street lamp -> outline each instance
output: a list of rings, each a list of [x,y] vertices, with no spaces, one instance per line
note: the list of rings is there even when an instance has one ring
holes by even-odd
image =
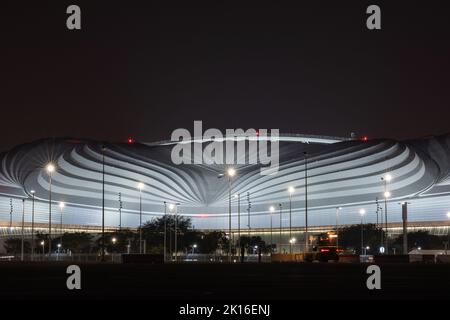
[[[240,256],[240,223],[240,194],[238,193],[233,196],[236,198],[237,198],[237,202],[238,220],[238,235],[237,239],[239,239],[236,241],[238,249],[238,255]]]
[[[291,238],[289,241],[289,242],[292,247],[293,244],[294,246],[296,242],[296,238]]]
[[[270,251],[272,254],[273,242],[273,224],[272,217],[274,210],[275,212],[275,208],[274,206],[270,206],[269,210],[270,212]]]
[[[105,153],[106,149],[105,145],[101,145],[102,159],[102,219],[101,240],[101,261],[104,262],[105,260]]]
[[[34,258],[34,245],[35,247],[34,238],[34,206],[35,194],[35,190],[31,190],[30,192],[32,196],[32,217],[31,234],[32,237],[31,242],[31,259],[33,262]]]
[[[140,214],[139,231],[139,250],[140,254],[144,253],[142,251],[142,191],[144,187],[144,185],[141,181],[137,186],[139,190],[139,210]]]
[[[41,243],[40,243],[42,247],[43,256],[45,253],[45,241],[41,241]]]
[[[114,255],[115,245],[117,241],[117,239],[118,238],[114,237],[111,239],[112,245],[113,246],[111,252],[112,250],[111,255],[111,261],[114,262]]]
[[[21,261],[25,260],[24,259],[24,229],[25,211],[25,199],[26,198],[22,199],[22,217],[21,234]]]
[[[63,235],[63,208],[65,207],[65,203],[64,202],[60,202],[59,204],[60,212],[60,227],[61,237],[60,244],[62,247]]]
[[[51,218],[52,210],[51,212],[52,207],[51,202],[52,204],[52,174],[55,170],[55,166],[51,163],[50,163],[46,165],[46,170],[49,176],[49,258],[51,254],[51,230],[52,216]]]
[[[384,182],[384,194],[385,214],[385,247],[386,253],[389,253],[388,248],[388,220],[387,199],[391,197],[391,193],[387,190],[387,185],[393,178],[391,174],[387,173],[380,179]]]
[[[174,221],[174,245],[175,257],[175,261],[177,261],[177,221],[178,205],[180,205],[180,203],[174,203],[176,204],[171,203],[170,205],[169,203],[169,209],[170,211],[174,211],[175,218]],[[171,248],[171,243],[170,246]]]
[[[197,244],[193,244],[192,249],[192,254],[195,254],[195,249],[197,248]]]
[[[363,225],[363,218],[366,212],[366,210],[362,208],[359,211],[359,213],[361,217],[361,255],[363,254],[364,248],[364,242]]]
[[[231,214],[231,202],[232,182],[232,178],[236,175],[236,171],[235,169],[231,167],[232,168],[228,168],[227,172],[229,184],[229,233],[230,237],[229,244],[229,261],[231,264],[231,251],[232,247],[231,238],[232,238],[231,231],[231,226],[232,228],[231,221],[232,221]]]
[[[450,226],[447,226],[447,245],[445,254],[447,255],[447,251],[450,244]],[[450,211],[448,212],[447,213],[447,217],[450,221]]]
[[[292,195],[295,191],[295,188],[292,186],[291,185],[288,189],[289,197],[289,237],[291,240],[292,236]],[[290,241],[290,254],[292,254],[292,244]]]
[[[308,252],[309,246],[308,224],[308,154],[305,150],[304,155],[305,159],[304,166],[304,177],[305,183],[304,181],[305,189],[305,252]]]
[[[282,234],[282,205],[283,204],[279,203],[279,209],[280,221],[279,240],[279,248],[278,253],[281,253]]]
[[[230,264],[231,262],[231,247],[232,249],[231,240],[231,220],[232,222],[231,215],[231,201],[232,183],[232,179],[236,174],[236,170],[232,167],[231,167],[227,169],[226,174],[228,176],[229,194],[229,241],[229,249],[228,256]],[[219,174],[218,178],[224,177],[223,176],[224,174]]]
[[[119,205],[119,231],[121,231],[122,227],[122,211],[123,207],[122,196],[121,192],[118,193]]]
[[[342,207],[337,207],[336,210],[336,251],[338,251],[339,245],[339,231],[338,227],[339,225],[338,221],[339,217],[339,213],[342,209]]]

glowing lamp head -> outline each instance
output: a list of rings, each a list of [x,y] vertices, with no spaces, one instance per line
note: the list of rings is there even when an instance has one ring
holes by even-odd
[[[197,248],[197,244],[195,244],[194,243],[193,248]]]
[[[387,192],[384,192],[384,197],[386,198],[390,198],[391,197],[391,193],[389,191],[385,191]]]
[[[387,173],[384,177],[384,180],[388,182],[390,182],[392,179],[393,178],[392,175],[388,174]]]
[[[365,209],[361,209],[360,208],[359,213],[361,216],[365,215],[366,211]]]
[[[175,206],[172,202],[170,205],[169,203],[169,210],[172,211],[174,210]]]
[[[35,194],[35,190],[31,190],[30,193],[34,195]]]
[[[288,188],[288,190],[289,194],[293,194],[295,192],[295,188],[291,186]]]
[[[450,211],[448,212],[447,213],[447,218],[450,218]]]
[[[114,236],[111,240],[114,245],[117,241],[117,240]]]
[[[63,209],[65,207],[65,203],[64,202],[60,202],[59,205],[60,209]]]
[[[270,206],[269,209],[270,212],[274,212],[275,211],[275,207],[274,206]]]
[[[140,184],[139,182],[137,186],[138,188],[141,192],[144,188],[144,183],[140,182]]]
[[[235,176],[236,172],[237,171],[233,168],[228,168],[227,173],[228,176],[231,177]]]
[[[50,173],[54,172],[55,170],[55,166],[51,163],[49,163],[46,167],[47,172]]]
[[[43,246],[44,246],[45,242],[43,241],[42,240],[40,244]]]

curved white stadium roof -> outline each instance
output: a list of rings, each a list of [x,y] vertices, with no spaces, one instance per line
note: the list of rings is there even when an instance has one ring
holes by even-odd
[[[21,219],[22,199],[30,199],[31,189],[35,191],[37,222],[45,222],[48,218],[49,176],[44,169],[47,163],[54,162],[56,169],[52,176],[52,199],[54,203],[53,212],[59,213],[58,201],[65,201],[64,218],[66,223],[98,225],[101,220],[102,188],[102,146],[105,145],[105,185],[106,223],[112,226],[118,224],[119,192],[122,200],[124,226],[137,226],[139,219],[139,193],[136,183],[141,182],[145,184],[142,195],[145,220],[164,213],[164,202],[179,203],[179,214],[191,216],[196,228],[219,228],[227,226],[228,208],[228,180],[217,178],[228,166],[197,164],[176,165],[171,162],[170,155],[173,144],[168,142],[145,144],[121,144],[61,139],[47,139],[20,146],[0,156],[0,220],[9,220],[11,211],[15,220]],[[363,207],[368,211],[367,219],[375,219],[376,199],[383,199],[385,184],[381,179],[387,172],[394,177],[385,187],[393,194],[389,204],[391,221],[400,221],[400,209],[397,203],[406,199],[410,202],[410,218],[418,220],[442,220],[444,213],[450,209],[450,135],[404,142],[391,140],[372,140],[367,142],[337,138],[293,135],[280,135],[280,166],[277,174],[266,176],[260,174],[260,165],[236,165],[237,175],[232,181],[232,194],[240,196],[241,214],[246,215],[250,203],[251,227],[267,227],[270,222],[269,206],[281,204],[283,210],[288,209],[289,199],[287,188],[291,186],[295,188],[292,201],[294,227],[303,225],[305,201],[305,165],[304,152],[308,153],[308,205],[311,225],[335,224],[335,207],[342,207],[342,223],[358,222],[358,208]],[[233,197],[233,217],[237,215],[237,198]],[[27,215],[31,201],[25,201]],[[248,224],[246,219],[242,218],[241,227]],[[55,224],[60,220],[55,213]]]

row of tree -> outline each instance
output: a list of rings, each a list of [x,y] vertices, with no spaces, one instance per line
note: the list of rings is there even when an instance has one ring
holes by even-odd
[[[448,236],[439,236],[430,234],[429,231],[419,230],[412,232],[408,232],[407,236],[408,250],[409,251],[415,248],[428,249],[444,249],[448,240]],[[367,251],[368,254],[374,254],[378,253],[381,246],[384,246],[385,232],[374,224],[364,224],[362,230],[363,247],[370,247]],[[361,253],[361,225],[353,225],[340,229],[338,233],[339,245],[342,249],[343,248],[355,251],[357,253]],[[394,238],[388,238],[388,243],[389,253],[393,253],[394,249],[396,253],[401,253],[403,249],[403,234],[402,234]]]
[[[172,254],[175,250],[175,222],[177,233],[177,251],[210,254],[218,252],[226,255],[230,248],[229,238],[223,231],[200,232],[192,229],[190,217],[178,216],[176,222],[172,214],[165,216],[153,219],[142,226],[142,237],[146,244],[146,253],[163,254],[165,244],[167,253]],[[52,237],[52,246],[55,252],[58,248],[64,252],[68,250],[73,253],[88,253],[93,254],[100,253],[104,241],[105,252],[112,253],[139,252],[139,231],[133,231],[126,228],[116,232],[105,234],[104,238],[83,232],[66,233]],[[426,231],[408,232],[408,243],[409,249],[420,247],[424,249],[436,249],[443,248],[448,237],[432,235]],[[339,229],[338,236],[338,246],[360,254],[362,248],[361,237],[361,224]],[[373,224],[365,224],[363,228],[363,245],[370,248],[366,252],[375,254],[383,244],[385,235],[384,231]],[[232,254],[240,254],[236,251],[239,247],[248,253],[255,253],[256,247],[258,252],[267,253],[271,251],[270,245],[266,244],[259,236],[241,236],[238,243],[231,246]],[[47,252],[49,239],[48,234],[36,233],[34,243],[35,253]],[[15,238],[5,240],[4,247],[9,254],[17,254],[21,252],[21,239]],[[395,248],[397,252],[401,252],[403,240],[403,236],[402,235],[390,241],[389,248]],[[31,253],[31,242],[28,238],[24,243],[24,253]]]
[[[167,255],[175,252],[175,229],[177,234],[177,242],[176,247],[178,252],[191,252],[209,254],[218,252],[226,255],[230,249],[228,236],[221,231],[202,232],[193,230],[190,218],[178,215],[176,222],[173,215],[166,215],[152,220],[145,223],[142,228],[142,237],[146,247],[146,253],[157,254],[163,254],[165,243]],[[86,253],[93,254],[100,253],[104,242],[105,252],[110,253],[134,253],[139,252],[139,231],[133,231],[129,229],[124,229],[111,233],[105,233],[104,238],[100,235],[94,235],[82,232],[68,233],[61,235],[53,235],[51,240],[53,251],[59,250],[65,253],[68,249],[72,253]],[[245,251],[251,253],[256,245],[264,253],[270,250],[259,236],[254,237],[242,236],[240,240],[240,245],[245,248]],[[38,232],[35,236],[34,245],[34,253],[48,253],[48,234]],[[6,240],[4,245],[7,252],[11,254],[17,254],[21,252],[21,238],[11,238]],[[24,244],[24,253],[31,253],[31,242],[27,238]],[[236,247],[232,246],[232,254],[237,254]]]

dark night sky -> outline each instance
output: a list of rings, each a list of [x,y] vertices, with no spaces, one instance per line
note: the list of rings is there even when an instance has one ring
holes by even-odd
[[[121,141],[131,135],[142,141],[167,139],[175,128],[184,127],[192,131],[193,120],[204,120],[204,127],[231,128],[277,128],[286,132],[347,136],[353,131],[373,137],[411,138],[450,132],[450,18],[444,1],[370,1],[308,1],[284,2],[280,1],[236,2],[226,1],[184,2],[73,1],[1,1],[0,77],[1,135],[0,150],[44,137],[63,136]],[[382,10],[382,31],[370,31],[365,28],[366,8],[370,4],[379,4]],[[77,3],[82,9],[82,31],[66,30],[66,6]]]

